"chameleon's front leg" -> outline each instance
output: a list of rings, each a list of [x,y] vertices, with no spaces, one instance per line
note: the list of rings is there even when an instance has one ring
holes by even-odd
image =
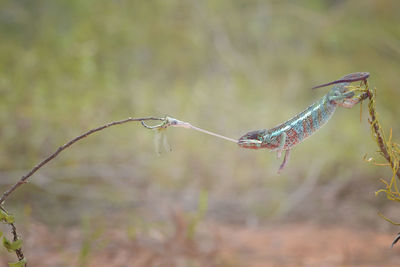
[[[355,105],[359,103],[362,99],[359,97],[358,97],[354,99],[346,99],[342,102],[337,103],[338,106],[350,109],[351,108]]]
[[[332,94],[334,95],[329,95],[328,100],[331,101],[337,102],[340,101],[347,99],[348,99],[354,96],[356,94],[353,92],[348,92],[342,93],[338,91],[337,91]]]
[[[277,158],[280,158],[282,154],[283,148],[284,150],[284,144],[285,146],[287,136],[286,132],[283,132],[281,135],[280,142],[279,146],[277,150]]]
[[[281,133],[280,144],[277,151],[277,157],[280,158],[286,142],[287,136],[286,132]],[[288,161],[290,152],[290,149],[289,149],[285,151],[285,154],[284,159],[278,170],[278,173],[280,173],[283,169]]]
[[[286,150],[285,154],[284,159],[278,170],[278,173],[280,173],[284,168],[289,159],[290,151],[290,149],[289,149],[287,150]]]

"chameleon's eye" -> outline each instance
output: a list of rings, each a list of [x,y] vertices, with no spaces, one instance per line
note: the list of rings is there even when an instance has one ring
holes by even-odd
[[[267,142],[267,143],[271,141],[271,139],[269,134],[267,134],[262,137],[263,138],[263,142]]]
[[[334,97],[336,97],[340,95],[341,93],[337,90],[335,90],[331,92],[333,93],[329,94]]]

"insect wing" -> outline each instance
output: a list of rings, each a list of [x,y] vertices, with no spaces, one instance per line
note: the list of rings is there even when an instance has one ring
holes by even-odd
[[[158,155],[161,155],[162,153],[162,146],[167,152],[171,151],[171,149],[168,142],[166,134],[166,129],[162,128],[157,128],[159,129],[155,129],[155,135],[154,140],[155,150]]]
[[[159,129],[155,129],[155,134],[154,141],[155,153],[156,151],[157,155],[161,155],[161,143],[160,145],[162,138],[162,133]]]
[[[169,144],[167,139],[166,130],[164,130],[162,134],[162,140],[165,151],[169,152],[173,151],[172,150]]]

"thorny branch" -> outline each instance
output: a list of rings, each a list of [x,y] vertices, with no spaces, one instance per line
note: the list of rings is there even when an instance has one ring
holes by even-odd
[[[16,228],[14,224],[15,223],[10,223],[10,225],[12,229],[12,231],[11,231],[13,235],[13,241],[17,241],[18,240],[18,236]],[[22,261],[24,258],[24,256],[21,248],[20,248],[15,251],[19,261]]]
[[[391,131],[388,139],[385,138],[384,132],[378,119],[375,103],[376,97],[376,89],[370,90],[367,86],[364,95],[366,94],[369,100],[369,105],[368,103],[370,117],[369,122],[371,126],[372,135],[376,141],[378,146],[380,150],[380,154],[385,158],[388,164],[378,164],[373,161],[375,165],[382,166],[390,166],[392,170],[392,175],[391,179],[389,183],[384,180],[381,181],[385,183],[386,187],[387,188],[378,190],[376,193],[385,192],[388,199],[394,201],[400,201],[400,194],[399,189],[397,185],[396,178],[400,181],[400,149],[397,143],[392,142],[392,131]],[[400,225],[400,224],[393,221],[383,215],[382,213],[378,212],[378,215],[387,221],[394,225]],[[391,245],[392,248],[400,239],[400,232],[395,238]]]
[[[389,139],[389,144],[388,143],[385,139],[383,131],[377,119],[377,115],[375,106],[376,90],[373,91],[368,91],[369,105],[370,120],[369,123],[370,123],[375,137],[381,153],[382,155],[388,162],[392,168],[392,169],[396,169],[395,173],[399,180],[400,180],[400,169],[398,168],[399,164],[398,159],[396,162],[396,158],[393,155],[393,153],[389,153],[394,149],[387,147],[389,146],[387,145],[392,145]]]

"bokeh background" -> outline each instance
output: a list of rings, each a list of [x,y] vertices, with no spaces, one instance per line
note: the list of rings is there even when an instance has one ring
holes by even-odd
[[[2,0],[0,6],[0,186],[2,193],[31,168],[62,144],[82,133],[105,123],[129,117],[160,116],[168,115],[235,139],[251,130],[273,127],[300,112],[327,92],[329,88],[310,90],[312,86],[339,78],[351,72],[366,71],[371,73],[370,86],[377,87],[377,107],[385,129],[393,128],[393,138],[399,140],[400,1],[388,0],[221,1],[171,0],[136,1],[122,0],[50,1]],[[378,158],[376,145],[371,137],[365,104],[361,122],[359,105],[350,110],[339,109],[326,126],[292,151],[290,162],[282,174],[275,173],[281,162],[274,153],[242,149],[232,143],[186,129],[167,129],[167,135],[172,151],[157,155],[153,146],[154,133],[135,123],[109,128],[76,144],[42,169],[8,199],[6,206],[15,216],[25,242],[25,253],[32,266],[303,266],[374,264],[383,263],[389,266],[399,260],[399,249],[387,249],[398,229],[378,216],[378,211],[393,219],[400,219],[397,206],[374,192],[385,185],[378,180],[391,178],[391,170],[365,163],[362,159],[365,154]],[[1,264],[14,260],[15,256],[1,249]],[[5,224],[0,230],[9,231]]]

